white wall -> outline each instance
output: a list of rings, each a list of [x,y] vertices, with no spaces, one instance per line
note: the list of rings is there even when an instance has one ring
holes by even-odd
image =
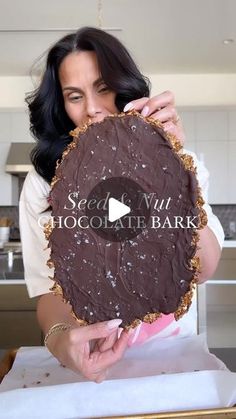
[[[0,108],[24,108],[27,106],[24,102],[25,94],[33,89],[33,84],[30,77],[0,77],[0,93],[1,91],[0,100]]]
[[[175,94],[177,106],[207,106],[236,105],[236,74],[176,74],[158,75],[150,75],[150,79],[152,83],[152,92],[156,94],[166,90],[172,90]]]
[[[179,106],[189,106],[236,105],[236,74],[158,74],[149,75],[152,85],[152,93],[157,94],[165,90],[172,90],[176,97],[176,104]],[[33,84],[30,77],[0,77],[0,89],[1,93],[0,98],[0,108],[21,108],[25,107],[24,101],[25,93],[33,89]]]

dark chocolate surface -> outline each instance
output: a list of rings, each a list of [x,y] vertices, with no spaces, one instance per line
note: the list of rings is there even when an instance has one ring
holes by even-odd
[[[68,194],[75,192],[79,194],[76,200],[87,199],[92,189],[100,182],[111,177],[124,177],[135,181],[149,194],[155,194],[155,198],[163,201],[163,208],[154,207],[155,200],[151,201],[151,216],[159,216],[161,225],[165,228],[152,228],[151,220],[138,236],[129,240],[115,242],[103,239],[91,228],[54,228],[50,236],[51,258],[55,267],[54,279],[61,286],[65,300],[70,302],[76,317],[90,323],[117,318],[123,319],[123,327],[132,324],[136,318],[141,320],[149,313],[161,313],[168,314],[176,311],[179,307],[183,297],[189,290],[195,271],[191,266],[191,261],[196,251],[196,246],[193,242],[196,228],[175,228],[175,217],[199,216],[199,210],[196,206],[198,186],[194,172],[185,169],[184,164],[160,129],[135,115],[126,115],[121,117],[108,117],[101,123],[93,124],[75,140],[76,144],[63,159],[56,172],[56,176],[60,179],[54,185],[51,192],[52,214],[56,220],[59,215],[62,219],[71,216],[77,219],[86,214],[85,208],[64,209],[73,205],[68,200]],[[165,223],[166,217],[171,221],[171,228],[169,222]],[[170,197],[169,205],[165,205]]]

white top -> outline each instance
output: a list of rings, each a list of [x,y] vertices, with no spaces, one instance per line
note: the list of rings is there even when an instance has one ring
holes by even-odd
[[[45,211],[49,208],[48,198],[50,190],[50,185],[32,169],[28,174],[25,180],[21,195],[19,204],[20,214],[20,227],[22,244],[23,258],[25,273],[25,279],[30,297],[35,297],[49,292],[54,282],[49,278],[54,276],[54,270],[49,268],[46,263],[50,255],[50,249],[47,248],[48,243],[45,237],[43,230],[38,224],[39,217],[45,216],[45,220],[42,224],[48,221],[51,215],[50,211]],[[197,170],[197,178],[202,191],[203,198],[207,203],[208,197],[209,173],[201,161],[199,161],[194,153],[184,150],[184,152],[189,154],[193,157]],[[208,219],[208,225],[215,235],[221,247],[223,246],[224,238],[224,233],[221,225],[218,219],[213,213],[209,204],[205,204],[203,208],[205,209]]]

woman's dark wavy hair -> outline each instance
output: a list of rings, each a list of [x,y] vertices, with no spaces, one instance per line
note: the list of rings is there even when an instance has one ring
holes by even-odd
[[[119,111],[122,111],[124,107],[129,101],[143,97],[148,97],[150,92],[150,84],[148,79],[141,74],[129,53],[119,40],[102,30],[90,27],[85,27],[80,29],[75,33],[69,34],[58,41],[49,51],[47,56],[46,67],[42,80],[38,88],[26,95],[26,103],[28,104],[30,119],[30,130],[37,142],[37,144],[31,154],[31,160],[38,174],[42,176],[46,181],[50,183],[54,175],[55,171],[56,162],[61,156],[68,143],[72,140],[68,132],[76,127],[68,116],[65,110],[63,97],[58,74],[59,67],[65,57],[69,54],[76,51],[95,51],[103,80],[109,88],[116,92],[116,105]]]

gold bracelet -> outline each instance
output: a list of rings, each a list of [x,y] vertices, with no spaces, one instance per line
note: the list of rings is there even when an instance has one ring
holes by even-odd
[[[45,336],[44,340],[44,344],[47,348],[47,343],[48,339],[51,335],[61,331],[66,331],[70,329],[71,329],[72,326],[70,324],[64,323],[58,323],[54,325],[49,329],[49,330]]]

